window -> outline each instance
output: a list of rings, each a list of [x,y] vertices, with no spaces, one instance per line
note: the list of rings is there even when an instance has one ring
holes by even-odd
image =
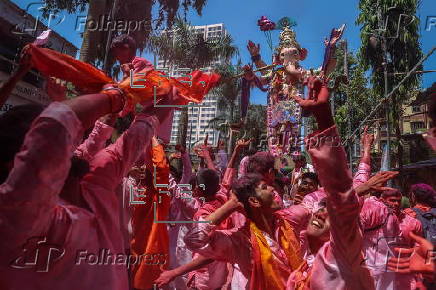
[[[426,127],[424,122],[411,122],[411,128],[414,130],[421,129],[425,129]]]
[[[419,106],[413,106],[412,108],[412,112],[415,113],[421,112],[421,107]]]

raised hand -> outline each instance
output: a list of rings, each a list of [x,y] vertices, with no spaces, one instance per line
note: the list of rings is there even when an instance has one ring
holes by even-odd
[[[164,270],[160,275],[154,282],[156,283],[158,287],[162,287],[168,284],[176,278],[177,276],[175,272],[171,270]]]
[[[371,147],[374,141],[374,135],[367,132],[368,128],[368,126],[365,126],[364,129],[364,131],[361,137],[361,146],[364,151],[366,150],[370,150]]]
[[[257,44],[257,47],[250,39],[247,46],[247,48],[251,56],[255,56],[260,54],[260,44]]]
[[[252,140],[251,139],[245,140],[246,139],[241,139],[236,142],[236,147],[241,148],[249,146],[249,144],[250,144]]]
[[[309,99],[302,99],[301,97],[292,95],[292,97],[304,110],[313,114],[317,122],[319,131],[322,131],[334,125],[334,120],[332,116],[329,100],[330,95],[327,87],[319,77],[313,76],[308,77]]]
[[[210,151],[208,146],[204,144],[202,144],[195,147],[194,146],[194,151],[199,157],[203,158],[210,157]]]
[[[388,269],[395,272],[408,274],[409,273],[419,273],[424,275],[424,277],[429,276],[431,281],[436,270],[434,259],[435,255],[434,248],[431,242],[422,237],[416,235],[412,232],[410,232],[410,237],[414,239],[419,245],[418,247],[410,249],[408,248],[395,248],[395,252],[399,253],[398,257],[391,257],[388,261]],[[401,257],[401,256],[411,254],[407,257]]]
[[[234,204],[237,211],[243,211],[244,207],[242,203],[241,203],[236,195],[233,191],[234,190],[230,190],[229,195],[229,201],[232,201]]]
[[[389,180],[397,176],[399,172],[397,171],[381,171],[379,172],[378,172],[367,181],[364,183],[355,188],[356,193],[360,196],[367,194],[370,191],[383,191],[388,189],[390,188],[384,187],[388,180]]]

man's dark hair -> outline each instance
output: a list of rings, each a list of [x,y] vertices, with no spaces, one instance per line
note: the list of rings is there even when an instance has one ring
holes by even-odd
[[[255,173],[264,175],[264,174],[268,173],[269,170],[274,168],[274,166],[275,160],[273,155],[268,152],[258,152],[249,158],[249,162],[247,170],[247,173]]]
[[[248,150],[246,154],[246,156],[252,156],[257,153],[257,149],[253,148],[252,148]]]
[[[424,204],[430,206],[435,209],[436,205],[436,193],[434,189],[430,185],[422,183],[418,184],[415,184],[411,186],[410,192],[411,192],[415,195],[416,202]]]
[[[250,173],[245,175],[236,181],[232,184],[232,189],[238,198],[239,201],[243,204],[246,211],[249,212],[249,206],[248,201],[249,197],[256,197],[256,192],[255,190],[258,185],[262,180],[262,176],[259,174],[257,174]]]
[[[392,188],[390,189],[389,189],[382,191],[381,196],[383,198],[393,197],[397,196],[401,197],[402,195],[400,190],[398,189]]]
[[[133,55],[134,54],[135,54],[137,48],[136,41],[130,36],[126,34],[123,34],[116,37],[112,40],[110,49],[112,50],[115,48],[122,47],[124,44],[128,44],[129,47]]]
[[[216,170],[208,169],[203,169],[198,172],[197,177],[197,186],[199,186],[204,194],[207,196],[214,196],[218,191],[220,187],[220,179],[219,175]],[[201,184],[205,185],[203,186],[205,187],[200,187]]]
[[[7,163],[13,160],[15,155],[20,149],[23,143],[26,134],[30,128],[32,123],[36,117],[40,115],[44,108],[42,105],[34,104],[30,104],[26,105],[22,105],[16,106],[0,116],[0,163]]]
[[[319,181],[317,174],[313,172],[306,172],[302,174],[301,179],[302,180],[306,178],[308,178],[316,182],[318,186],[320,184]]]

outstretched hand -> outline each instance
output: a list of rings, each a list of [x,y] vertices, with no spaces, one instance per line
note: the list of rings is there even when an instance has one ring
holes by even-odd
[[[260,54],[260,44],[257,44],[257,45],[250,40],[249,41],[247,47],[248,50],[251,56],[255,56]]]
[[[424,275],[424,277],[429,276],[430,280],[432,280],[436,269],[434,261],[435,252],[432,243],[424,238],[417,235],[410,231],[410,237],[417,242],[419,246],[415,248],[395,248],[395,251],[399,254],[398,257],[391,257],[388,261],[388,269],[395,272],[400,273],[408,274],[409,273],[419,273]],[[411,255],[406,257],[400,257],[404,255]]]
[[[199,157],[203,158],[210,157],[210,149],[207,145],[203,144],[202,144],[195,147],[194,146],[194,151]]]
[[[174,271],[170,270],[164,270],[156,280],[154,281],[157,285],[158,287],[162,287],[168,284],[172,281],[177,277]]]
[[[233,191],[234,190],[230,190],[229,195],[229,201],[233,202],[235,207],[237,211],[242,212],[243,212],[244,208],[243,204],[241,203],[236,195]]]
[[[292,96],[295,101],[301,106],[303,110],[307,111],[312,113],[317,121],[319,131],[322,131],[334,125],[334,121],[332,115],[329,100],[330,95],[327,87],[322,80],[315,76],[310,76],[308,79],[309,96],[308,99],[304,99],[298,96]]]
[[[363,183],[355,188],[356,193],[360,196],[367,194],[370,191],[382,191],[387,190],[390,188],[384,187],[386,184],[388,180],[392,179],[397,176],[399,172],[397,171],[381,171],[379,172],[378,172],[367,181]]]
[[[250,139],[247,140],[243,139],[239,139],[236,143],[236,148],[241,149],[241,148],[249,146],[249,144],[250,144],[252,140]]]
[[[371,147],[374,141],[374,135],[367,132],[368,130],[368,126],[365,126],[364,129],[364,131],[361,137],[361,146],[365,152],[365,150],[370,150]]]

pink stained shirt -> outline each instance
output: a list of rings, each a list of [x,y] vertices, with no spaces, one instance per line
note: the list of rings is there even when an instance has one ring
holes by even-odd
[[[216,289],[222,287],[231,279],[229,269],[231,269],[231,265],[225,262],[215,261],[210,264],[202,268],[189,273],[189,286],[199,290]],[[221,183],[220,189],[216,195],[214,200],[204,203],[198,210],[194,216],[194,221],[198,221],[205,218],[219,208],[228,200],[231,184],[236,175],[236,169],[232,168],[227,168]],[[245,216],[239,213],[233,213],[229,218],[220,225],[220,229],[230,229],[236,227],[242,227],[245,223]],[[193,259],[199,257],[198,253],[194,253]]]
[[[419,221],[412,217],[403,213],[396,215],[385,205],[375,197],[370,197],[364,201],[360,217],[362,227],[364,231],[364,241],[363,248],[365,255],[365,261],[375,280],[376,289],[415,289],[416,277],[411,274],[400,274],[388,271],[386,268],[387,259],[396,254],[393,247],[403,247],[410,248],[414,246],[414,241],[410,238],[409,234],[412,230],[419,235],[422,235],[422,227]]]
[[[233,275],[232,285],[232,289],[249,289],[252,268],[251,261],[251,250],[250,233],[247,226],[223,230],[218,226],[211,225],[208,223],[199,223],[194,226],[185,238],[186,245],[193,251],[212,259],[233,264],[238,275]],[[286,219],[297,233],[301,226],[307,224],[308,210],[300,206],[292,206],[289,208],[277,211],[274,215],[278,218]],[[263,233],[271,249],[274,259],[283,267],[289,267],[287,257],[277,242],[280,228],[276,227],[274,231],[276,236],[272,237],[265,233]],[[204,218],[200,216],[198,221],[204,221]],[[287,281],[283,281],[284,286]]]
[[[139,147],[151,138],[156,120],[150,117],[138,116],[131,126],[116,143],[99,152],[90,162],[90,171],[80,182],[81,193],[90,210],[69,204],[58,197],[69,171],[70,161],[75,148],[81,139],[83,130],[80,122],[68,106],[61,103],[54,102],[35,120],[25,139],[22,149],[15,157],[14,166],[6,182],[0,185],[1,198],[0,207],[0,262],[1,289],[110,289],[117,290],[128,289],[128,281],[126,263],[116,263],[115,255],[124,253],[118,215],[117,201],[114,192],[116,187],[140,153]],[[16,268],[9,266],[11,262],[15,264]]]
[[[114,128],[98,120],[97,120],[92,131],[87,138],[82,144],[78,146],[74,153],[78,157],[83,159],[89,162],[96,154],[106,146],[106,142],[111,136]]]
[[[313,212],[315,212],[319,209],[318,205],[321,200],[327,197],[324,188],[320,187],[315,191],[306,195],[302,201],[302,205],[304,206]],[[353,186],[354,188],[365,182],[369,179],[371,171],[370,165],[363,162],[361,162],[358,167],[358,169],[353,179]]]
[[[335,125],[324,131],[313,136],[308,141],[308,150],[321,183],[324,187],[327,197],[327,208],[330,220],[330,241],[324,244],[315,255],[312,266],[309,267],[310,283],[306,285],[305,289],[374,289],[374,282],[368,270],[362,263],[363,259],[362,248],[363,237],[359,225],[359,218],[360,206],[359,199],[353,189],[353,181],[347,165],[346,156],[343,146],[337,145],[341,142]],[[293,272],[288,280],[287,289],[294,289],[296,281],[296,272]]]

